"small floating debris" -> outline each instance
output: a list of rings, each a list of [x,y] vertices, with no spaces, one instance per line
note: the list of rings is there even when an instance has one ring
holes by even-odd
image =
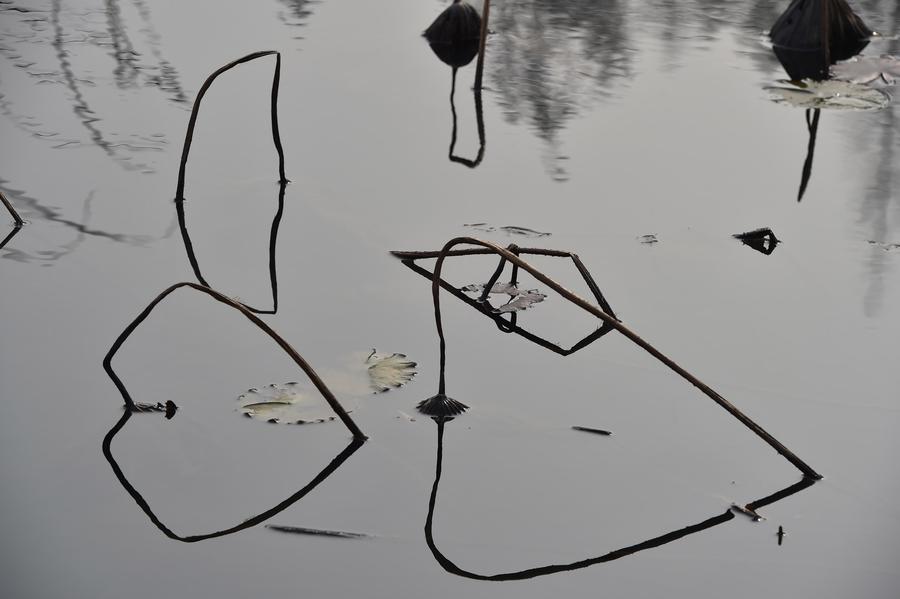
[[[658,238],[653,234],[648,234],[637,237],[637,240],[641,243],[646,245],[650,245],[658,243]]]
[[[878,247],[885,251],[900,250],[900,243],[890,243],[880,242],[872,240],[868,240],[867,243]]]
[[[421,401],[417,406],[418,411],[426,415],[433,417],[442,417],[455,416],[460,414],[467,410],[468,406],[441,393]]]
[[[317,393],[305,389],[296,381],[282,384],[272,384],[259,388],[251,388],[237,398],[241,405],[239,410],[247,417],[275,424],[308,424],[335,421],[336,415]]]
[[[611,436],[613,432],[605,430],[590,427],[578,426],[574,426],[570,427],[574,430],[591,433],[606,436]]]
[[[402,411],[398,410],[398,414],[397,419],[404,419],[409,422],[415,422],[416,420],[414,417]]]
[[[158,402],[154,404],[140,402],[136,402],[130,407],[131,411],[141,413],[164,413],[166,418],[167,419],[171,419],[175,414],[178,408],[176,404],[171,400],[167,400],[165,404]]]
[[[370,380],[370,385],[374,393],[383,393],[393,389],[401,387],[410,381],[416,374],[417,363],[409,360],[405,354],[395,353],[389,355],[378,354],[374,348],[366,360],[367,370]]]
[[[761,228],[742,233],[734,234],[733,237],[748,246],[766,255],[770,255],[775,249],[780,240],[775,235],[771,229],[767,228]]]
[[[371,536],[363,533],[359,533],[319,529],[292,526],[272,525],[265,525],[266,528],[280,532],[292,534],[296,534],[331,537],[349,539],[354,539],[371,538]]]
[[[781,546],[783,542],[783,538],[786,534],[783,529],[783,528],[780,524],[779,526],[776,535],[778,539],[778,545]]]
[[[507,295],[511,298],[507,303],[497,308],[493,308],[494,313],[511,313],[525,310],[535,304],[543,301],[547,296],[536,289],[526,290],[521,290],[513,283],[496,282],[487,294],[496,295]],[[485,296],[485,284],[472,284],[460,288],[460,290],[467,293],[478,294],[483,297]]]
[[[472,228],[481,232],[489,233],[498,232],[502,232],[510,236],[519,236],[529,238],[538,238],[550,236],[550,232],[543,232],[519,226],[501,226],[497,227],[486,223],[472,223],[470,224],[464,224],[463,226]]]
[[[741,506],[735,503],[732,503],[731,508],[736,511],[751,518],[756,522],[766,519],[755,511],[745,506]]]

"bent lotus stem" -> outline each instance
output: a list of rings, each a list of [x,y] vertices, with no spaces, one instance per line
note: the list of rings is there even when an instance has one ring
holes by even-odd
[[[133,410],[134,402],[123,383],[111,366],[112,358],[128,338],[162,300],[175,291],[183,287],[188,287],[205,294],[222,303],[238,311],[276,342],[305,373],[323,397],[356,439],[367,439],[366,435],[362,432],[330,390],[308,362],[285,340],[264,322],[243,305],[212,289],[192,282],[181,282],[171,286],[158,295],[125,329],[117,338],[103,360],[104,368],[120,392],[129,411]]]
[[[280,81],[281,56],[278,51],[269,50],[255,52],[235,60],[219,68],[206,79],[200,89],[194,102],[185,137],[179,171],[175,200],[179,202],[184,200],[185,173],[201,101],[212,84],[218,76],[239,65],[265,56],[274,55],[276,59],[271,91],[271,117],[273,142],[279,157],[279,170],[280,182],[286,182],[283,148],[281,142],[278,123],[277,104]]]
[[[0,201],[4,205],[11,215],[15,222],[15,227],[19,228],[23,226],[24,222],[19,215],[5,195],[0,190]]]
[[[806,476],[817,480],[823,477],[769,433],[722,396],[638,335],[614,317],[564,287],[522,259],[513,252],[489,242],[469,237],[457,237],[447,242],[438,254],[432,277],[432,293],[436,326],[440,342],[440,366],[439,395],[445,394],[445,379],[446,345],[441,318],[440,305],[441,272],[445,258],[452,253],[453,248],[459,245],[479,246],[487,249],[529,273],[536,279],[558,293],[567,300],[603,321],[646,351],[673,371],[696,387],[705,395],[727,411],[784,457]]]

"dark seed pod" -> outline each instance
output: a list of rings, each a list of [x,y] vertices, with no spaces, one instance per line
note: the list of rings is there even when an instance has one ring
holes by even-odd
[[[422,401],[417,406],[418,411],[426,415],[434,417],[441,417],[454,416],[462,413],[469,408],[468,406],[443,394],[439,394]]]
[[[423,34],[440,60],[452,67],[457,68],[470,63],[478,53],[481,29],[481,18],[477,11],[469,4],[460,0],[454,0],[453,4],[443,11],[427,29]]]

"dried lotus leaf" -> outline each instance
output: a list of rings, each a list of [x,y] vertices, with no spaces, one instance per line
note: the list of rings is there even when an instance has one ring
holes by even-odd
[[[367,370],[369,377],[371,390],[376,393],[382,393],[392,389],[401,387],[410,381],[416,374],[416,362],[410,361],[406,355],[401,353],[394,353],[389,355],[379,354],[374,349],[366,360]]]
[[[281,384],[271,384],[257,388],[251,388],[238,397],[240,404],[239,411],[250,418],[276,424],[305,424],[335,421],[336,415],[315,391],[296,382]]]

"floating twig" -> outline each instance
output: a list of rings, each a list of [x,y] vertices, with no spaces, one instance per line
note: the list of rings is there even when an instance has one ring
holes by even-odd
[[[334,395],[315,371],[297,351],[272,329],[243,305],[212,289],[192,282],[182,282],[171,286],[158,295],[125,329],[115,341],[103,360],[104,368],[119,390],[127,406],[130,410],[135,404],[123,383],[111,366],[112,359],[126,340],[149,315],[162,300],[179,288],[188,287],[204,294],[238,311],[277,343],[299,367],[303,370],[320,393],[355,438],[362,439],[366,437],[351,418]]]
[[[611,436],[612,432],[606,430],[588,427],[580,426],[572,426],[572,430],[587,432],[607,436]]]
[[[432,294],[436,326],[440,343],[440,363],[438,396],[445,395],[446,345],[441,316],[440,303],[441,273],[444,261],[448,256],[453,255],[453,248],[463,244],[485,249],[499,256],[529,273],[536,279],[559,294],[565,299],[600,319],[646,351],[674,372],[696,387],[705,395],[728,412],[795,466],[806,476],[816,479],[823,478],[818,473],[763,428],[747,416],[722,396],[642,338],[613,316],[570,291],[525,261],[513,252],[489,242],[468,237],[459,237],[449,240],[437,255],[436,262],[432,276]]]
[[[265,528],[285,533],[296,534],[331,537],[349,539],[354,539],[371,538],[371,536],[363,533],[357,533],[341,531],[318,529],[302,527],[275,525],[266,525]]]

